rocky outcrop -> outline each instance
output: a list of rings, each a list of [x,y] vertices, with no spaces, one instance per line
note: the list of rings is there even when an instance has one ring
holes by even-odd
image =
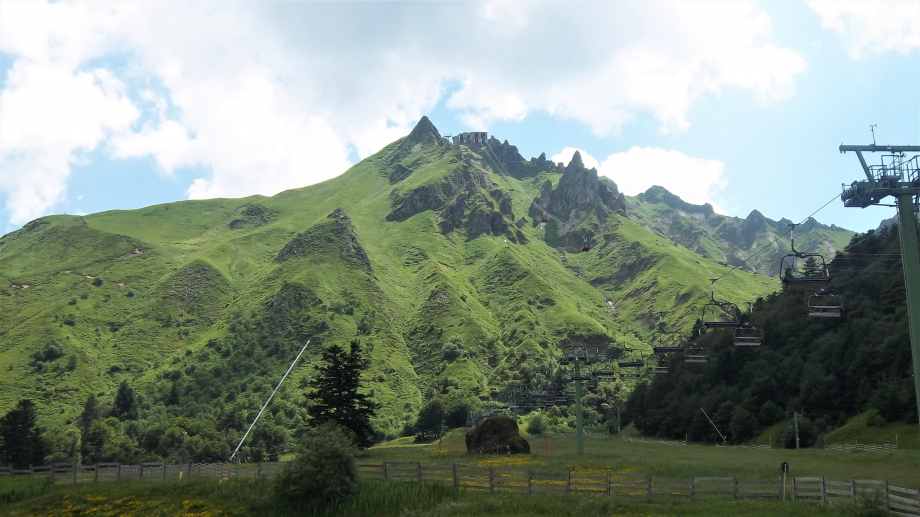
[[[281,263],[296,257],[315,255],[326,253],[330,245],[337,247],[339,257],[354,264],[358,267],[367,271],[371,272],[371,264],[366,252],[360,244],[351,221],[342,208],[338,208],[326,217],[332,221],[320,223],[304,232],[298,234],[281,249],[276,257],[276,261]]]
[[[671,208],[689,213],[701,214],[705,216],[710,216],[714,214],[714,210],[711,204],[696,205],[689,203],[662,187],[658,186],[652,186],[645,193],[640,193],[637,197],[642,201],[649,203],[663,203]]]

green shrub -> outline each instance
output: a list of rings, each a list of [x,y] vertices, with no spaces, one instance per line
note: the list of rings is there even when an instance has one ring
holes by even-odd
[[[533,417],[529,421],[526,429],[528,434],[533,435],[543,434],[546,432],[547,424],[545,419],[541,413]]]
[[[97,287],[101,286],[103,282],[102,279],[97,277],[92,281],[92,285]]]
[[[277,478],[274,486],[277,496],[296,504],[325,505],[345,499],[354,492],[357,486],[358,472],[355,455],[354,437],[343,427],[335,423],[327,422],[316,428],[304,438],[293,462],[287,466]]]

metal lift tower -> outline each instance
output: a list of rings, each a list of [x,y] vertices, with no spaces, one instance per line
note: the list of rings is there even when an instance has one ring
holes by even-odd
[[[896,197],[899,219],[902,261],[906,286],[915,387],[918,407],[920,412],[920,254],[918,250],[916,211],[920,210],[916,197],[920,194],[920,154],[907,158],[905,153],[920,153],[920,146],[873,145],[840,145],[840,152],[854,151],[866,175],[866,180],[855,181],[848,187],[844,184],[841,199],[846,207],[864,207],[880,204],[881,200],[889,196]],[[868,165],[862,152],[883,152],[881,165]]]

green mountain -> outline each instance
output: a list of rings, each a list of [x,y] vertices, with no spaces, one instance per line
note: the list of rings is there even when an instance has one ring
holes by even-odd
[[[682,358],[675,357],[674,373],[654,378],[633,391],[627,402],[627,413],[642,434],[710,442],[718,437],[700,408],[704,409],[732,443],[748,442],[761,432],[779,431],[779,437],[786,447],[795,447],[794,434],[784,425],[792,419],[792,411],[806,411],[799,423],[803,446],[813,445],[820,434],[828,433],[828,443],[844,439],[870,443],[883,434],[892,444],[898,428],[912,431],[904,442],[916,445],[918,416],[914,388],[905,286],[900,260],[900,245],[897,225],[853,237],[852,242],[830,265],[831,288],[844,308],[840,317],[806,317],[807,295],[799,289],[775,293],[756,303],[750,319],[765,332],[763,347],[733,347],[731,330],[711,330],[695,341],[710,349],[709,363],[684,363]],[[870,426],[889,430],[865,429]]]
[[[0,238],[0,339],[0,413],[8,410],[23,396],[38,402],[42,422],[53,439],[72,435],[87,397],[96,395],[104,409],[125,379],[137,393],[141,418],[136,422],[105,421],[113,440],[124,446],[106,457],[165,456],[181,449],[200,459],[221,457],[241,435],[305,341],[311,344],[249,441],[269,454],[283,449],[289,434],[303,431],[305,416],[302,393],[324,346],[358,340],[369,362],[365,383],[381,407],[375,426],[384,434],[396,435],[430,397],[446,397],[465,409],[512,383],[539,384],[556,370],[561,345],[568,341],[625,344],[643,349],[661,311],[671,328],[689,330],[708,296],[708,279],[724,275],[729,269],[647,228],[647,221],[626,215],[634,204],[575,157],[566,168],[540,157],[525,160],[512,145],[491,138],[486,146],[450,145],[424,117],[411,133],[329,181],[267,197],[177,202],[135,210],[40,218]],[[736,270],[718,283],[718,296],[741,304],[777,289],[776,279]],[[631,381],[621,382],[607,391],[631,390]]]
[[[790,235],[773,242],[779,237],[787,233],[793,222],[787,219],[776,221],[767,218],[755,209],[744,219],[716,214],[710,204],[696,205],[685,202],[662,187],[656,186],[635,197],[626,197],[627,211],[629,216],[648,229],[664,236],[706,257],[721,263],[770,276],[778,276],[782,257],[791,251]],[[847,244],[854,233],[834,225],[826,226],[810,218],[795,229],[796,247],[798,251],[823,254],[830,257]]]

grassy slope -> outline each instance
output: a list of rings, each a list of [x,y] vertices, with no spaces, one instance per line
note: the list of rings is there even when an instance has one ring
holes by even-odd
[[[425,211],[397,223],[384,219],[393,208],[392,200],[425,185],[448,180],[461,163],[452,151],[429,144],[408,155],[397,141],[333,180],[272,196],[180,202],[129,211],[113,211],[81,217],[55,216],[44,218],[0,239],[0,278],[7,286],[0,313],[0,364],[4,366],[2,413],[26,395],[40,401],[43,424],[73,420],[89,393],[110,394],[123,378],[148,385],[189,351],[200,351],[208,340],[225,336],[230,314],[260,313],[285,280],[305,282],[327,303],[341,302],[346,289],[358,294],[358,312],[335,317],[325,342],[345,342],[353,336],[359,316],[371,310],[377,312],[376,341],[369,381],[394,426],[395,413],[416,411],[428,384],[441,379],[484,394],[488,385],[521,378],[514,357],[527,350],[538,370],[550,367],[555,341],[574,336],[595,340],[621,337],[626,329],[648,323],[650,312],[680,307],[667,318],[685,328],[695,319],[708,279],[727,270],[620,217],[584,222],[614,236],[587,254],[571,254],[545,245],[540,227],[525,227],[529,243],[516,245],[499,236],[438,232],[436,210]],[[335,248],[302,267],[274,262],[279,250],[296,235],[324,222],[336,207],[343,207],[353,224],[353,232],[369,256],[372,272],[357,280],[340,267]],[[559,174],[543,173],[534,179],[515,180],[495,173],[481,156],[467,150],[477,160],[471,165],[512,196],[515,219],[527,213],[527,198],[545,178],[557,182]],[[741,302],[775,285],[765,278],[738,272],[723,280],[721,296]],[[454,334],[462,339],[468,355],[446,365],[438,358],[440,347]],[[30,356],[53,339],[67,355],[35,369]],[[387,176],[397,161],[413,171],[408,177],[391,186]],[[584,278],[615,300],[617,314],[606,314],[604,295]],[[636,261],[635,274],[614,278],[617,272]],[[76,369],[66,372],[68,356],[77,355]],[[292,374],[295,382],[310,371],[309,366]],[[97,288],[89,277],[104,279]],[[74,325],[64,323],[72,313]]]

